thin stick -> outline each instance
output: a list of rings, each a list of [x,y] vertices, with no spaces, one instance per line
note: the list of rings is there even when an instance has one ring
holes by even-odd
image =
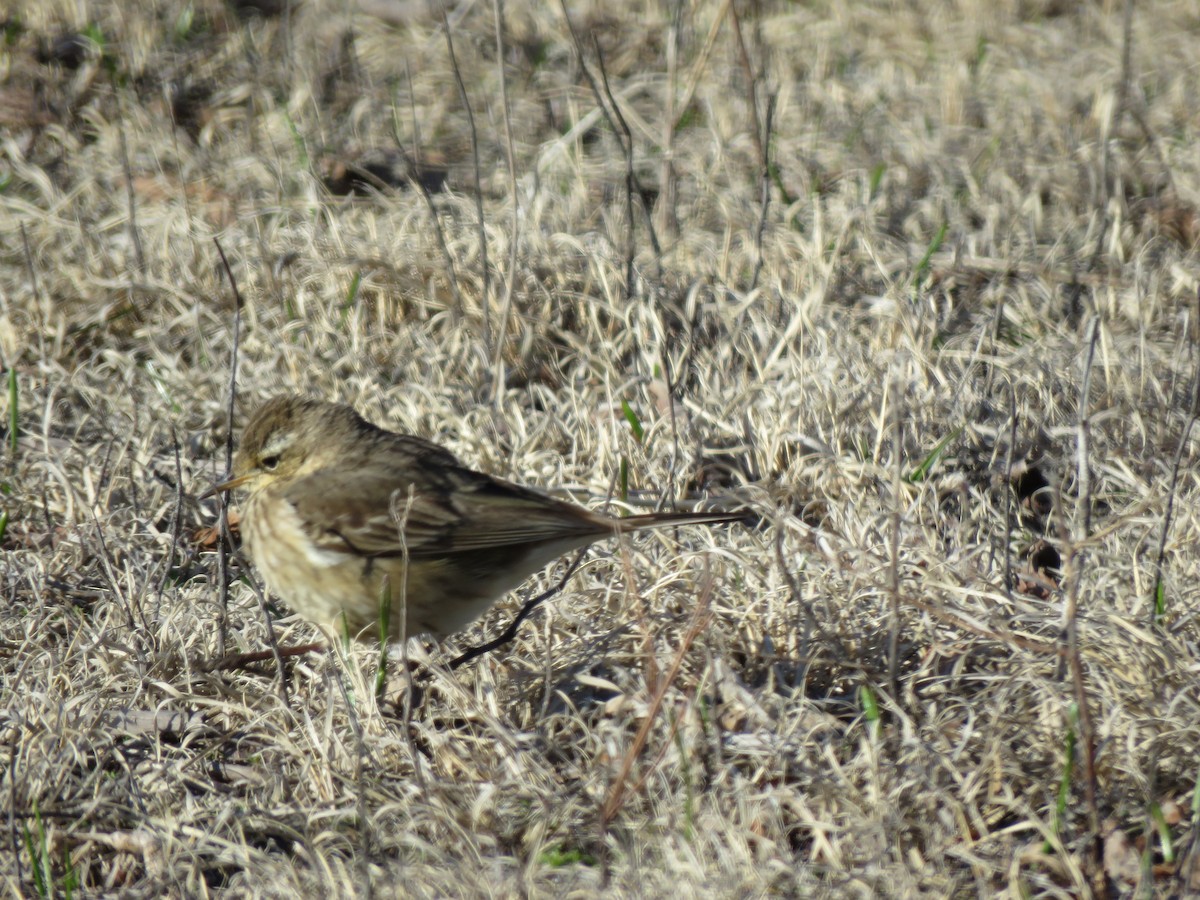
[[[121,125],[118,130],[126,188],[130,238],[134,248],[137,268],[139,272],[144,272],[146,268],[145,257],[136,220],[136,200],[127,143],[125,124],[128,120],[126,116],[122,116]]]
[[[499,407],[504,383],[503,350],[512,308],[513,289],[521,242],[521,217],[515,166],[515,154],[512,133],[511,113],[505,68],[506,49],[503,36],[502,0],[494,0],[493,7],[495,22],[498,68],[503,109],[506,154],[510,199],[512,206],[512,220],[508,268],[505,274],[500,323],[495,341],[493,364],[493,405]]]
[[[477,225],[481,251],[481,302],[483,317],[483,357],[486,362],[491,349],[490,270],[488,259],[488,248],[482,197],[481,174],[477,132],[473,112],[454,50],[450,24],[443,8],[442,15],[450,64],[469,126],[475,180],[474,195],[477,217]],[[499,63],[503,70],[503,58]]]
[[[758,108],[758,89],[761,83],[761,78],[754,70],[749,58],[736,7],[730,7],[730,20],[733,28],[735,41],[739,56],[739,60],[751,87],[750,108],[752,123],[752,134],[760,163],[766,159],[766,151],[763,144],[764,134]]]
[[[627,196],[629,216],[632,226],[632,198],[635,193],[639,200],[639,207],[643,211],[647,232],[656,261],[658,279],[662,278],[662,248],[652,219],[651,210],[644,204],[645,191],[633,169],[633,155],[634,145],[632,132],[611,89],[602,53],[598,42],[593,35],[593,41],[597,55],[597,63],[600,70],[602,86],[611,106],[615,117],[624,136],[627,147]]]
[[[1117,88],[1117,96],[1110,123],[1108,138],[1102,142],[1100,190],[1099,206],[1104,215],[1103,226],[1094,257],[1097,261],[1110,220],[1107,210],[1110,188],[1109,174],[1111,162],[1111,152],[1112,140],[1119,132],[1128,104],[1128,96],[1132,65],[1132,26],[1133,0],[1126,0],[1124,9],[1122,59]]]
[[[1190,439],[1190,434],[1200,412],[1200,353],[1197,353],[1196,367],[1191,386],[1191,403],[1187,421],[1180,437],[1173,461],[1165,511],[1156,555],[1155,572],[1150,599],[1148,620],[1152,627],[1157,625],[1165,612],[1164,605],[1160,600],[1163,585],[1166,545],[1172,521],[1178,481],[1183,455]],[[1200,309],[1200,287],[1196,297]],[[1200,323],[1200,317],[1196,323],[1191,323],[1194,329]]]
[[[658,505],[659,510],[668,502],[675,509],[675,477],[680,451],[678,425],[674,400],[675,386],[668,353],[665,344],[660,353],[662,376],[665,384],[669,418],[672,437],[672,451],[670,460],[666,487]]]
[[[599,86],[586,63],[581,42],[568,13],[565,0],[559,0],[580,67],[587,81],[599,109],[622,144],[626,160],[626,173],[627,235],[630,241],[629,250],[632,254],[632,196],[635,191],[640,198],[644,194],[632,166],[632,134],[610,89],[598,42],[594,44],[604,85],[604,91],[612,108],[612,112],[605,102]],[[662,250],[649,211],[641,204],[645,212],[648,232],[661,277],[661,262]],[[627,299],[632,296],[632,256],[627,254],[625,295]]]
[[[633,155],[633,137],[628,125],[616,104],[609,85],[601,48],[597,39],[593,33],[592,40],[605,91],[620,127],[618,132],[625,162],[625,178],[626,260],[625,295],[627,300],[633,296],[634,284],[634,264],[636,251],[635,240],[635,225],[633,217],[633,198],[635,177]]]
[[[732,7],[732,0],[723,0],[722,5],[713,20],[698,59],[693,65],[689,79],[682,98],[676,107],[679,111],[673,124],[673,129],[677,129],[691,103],[701,77],[711,56],[722,23]]]
[[[654,693],[642,722],[622,761],[621,768],[601,810],[600,819],[601,833],[605,831],[623,805],[627,782],[633,766],[643,749],[664,702],[668,691],[675,681],[690,648],[712,619],[711,601],[713,588],[713,579],[707,567],[689,628],[685,634],[667,672],[654,687]]]
[[[40,316],[38,324],[37,335],[39,347],[39,358],[44,359],[48,358],[44,340],[49,320],[48,310],[44,300],[34,264],[25,224],[21,222],[20,226],[24,255],[28,274],[33,294]],[[12,366],[15,370],[15,360]]]
[[[658,668],[654,652],[653,631],[650,625],[645,600],[638,584],[629,549],[629,539],[625,533],[618,537],[618,546],[624,579],[625,607],[633,610],[636,623],[641,634],[645,668],[644,679],[648,687],[658,685]]]
[[[417,165],[405,150],[399,130],[399,124],[393,107],[392,127],[393,135],[400,153],[405,162],[406,176],[411,186],[420,193],[427,206],[433,227],[446,267],[454,304],[454,313],[459,316],[464,308],[463,302],[453,257],[451,253],[429,188],[419,176]],[[420,143],[414,145],[415,158],[420,159]],[[417,134],[414,118],[414,136]]]
[[[1109,201],[1111,189],[1109,176],[1112,140],[1103,140],[1102,147],[1099,186],[1100,195],[1097,199],[1097,210],[1100,216],[1101,224],[1093,251],[1088,260],[1086,270],[1090,273],[1095,272],[1103,255],[1108,230],[1111,226],[1112,217],[1109,211]],[[1131,73],[1132,24],[1133,0],[1126,0],[1123,27],[1122,65],[1117,92],[1117,101],[1114,108],[1109,130],[1109,138],[1118,133],[1128,105],[1127,99]],[[1068,301],[1067,318],[1073,324],[1077,324],[1081,310],[1079,301],[1082,294],[1082,289],[1077,275],[1072,278],[1067,294]]]
[[[1088,406],[1090,395],[1090,384],[1099,332],[1099,316],[1093,316],[1088,326],[1087,349],[1085,359],[1081,391],[1079,421],[1077,427],[1076,461],[1078,488],[1076,507],[1076,521],[1082,518],[1082,528],[1072,539],[1082,545],[1091,531],[1090,488],[1090,470],[1087,464],[1089,454],[1090,422],[1088,414]]]
[[[683,4],[682,0],[673,0],[671,7],[671,19],[665,42],[666,68],[665,108],[662,124],[663,131],[661,140],[662,168],[660,177],[661,185],[661,221],[670,236],[678,235],[677,198],[677,179],[674,164],[674,140],[676,128],[676,91],[678,79],[678,61]]]
[[[170,547],[163,566],[163,570],[157,586],[157,604],[161,607],[162,599],[166,583],[175,560],[181,534],[182,520],[182,509],[184,502],[183,478],[179,443],[174,423],[171,423],[170,427],[175,467],[176,483],[175,511],[172,519]]]
[[[482,655],[509,643],[515,638],[519,625],[543,603],[563,590],[568,580],[578,568],[589,548],[585,547],[580,549],[569,565],[563,576],[557,584],[543,593],[525,601],[521,609],[515,618],[500,636],[484,644],[466,651],[449,664],[448,669],[452,671]],[[604,504],[606,509],[611,500],[616,482],[615,473],[609,484]]]
[[[15,739],[10,738],[8,771],[9,793],[9,810],[7,816],[11,853],[11,857],[16,863],[17,880],[20,885],[25,883],[22,855],[19,851],[20,843],[16,829],[17,783],[17,760],[21,750],[21,746]],[[17,685],[13,683],[9,689],[14,691]]]
[[[1012,596],[1012,588],[1015,582],[1015,575],[1012,569],[1012,558],[1011,549],[1014,520],[1012,472],[1014,460],[1018,423],[1017,401],[1015,388],[1010,382],[1009,386],[1011,407],[1009,445],[1006,456],[1005,471],[1005,521],[1004,544],[1004,577],[1003,582],[1006,596],[1011,602]]]
[[[483,644],[467,650],[448,664],[449,670],[453,671],[481,656],[512,642],[515,638],[521,623],[546,601],[560,593],[564,589],[567,582],[578,568],[587,552],[587,547],[577,553],[559,581],[552,587],[540,594],[525,601],[518,613],[506,629],[495,638]]]
[[[771,196],[771,165],[769,159],[764,157],[760,162],[760,216],[755,232],[755,245],[756,261],[749,287],[753,291],[757,286],[765,261],[763,249],[763,241],[768,218]],[[770,95],[767,100],[767,107],[765,115],[765,124],[766,134],[763,142],[764,152],[768,152],[775,105],[775,95]]]
[[[286,707],[290,706],[290,694],[287,683],[284,659],[325,649],[327,644],[319,642],[284,648],[280,647],[274,631],[273,621],[264,591],[247,572],[246,579],[255,594],[260,613],[266,625],[268,650],[221,654],[214,660],[198,666],[199,670],[206,672],[244,668],[249,665],[270,659],[274,660],[279,693],[282,704]],[[220,505],[222,515],[221,551],[231,545],[224,499]],[[227,578],[221,577],[222,597],[227,600]],[[223,645],[224,635],[223,630],[218,639]]]
[[[888,652],[889,684],[895,701],[900,704],[899,679],[900,595],[899,554],[902,518],[900,509],[902,486],[902,444],[903,434],[901,421],[898,383],[894,383],[892,415],[893,445],[893,506],[891,514],[889,557],[889,586],[891,597]]]
[[[1082,660],[1079,645],[1078,610],[1079,588],[1083,564],[1083,546],[1090,531],[1090,475],[1088,469],[1090,421],[1089,410],[1090,382],[1099,330],[1099,316],[1093,316],[1088,326],[1088,339],[1081,390],[1079,420],[1077,431],[1076,460],[1078,488],[1075,518],[1076,526],[1075,533],[1067,543],[1068,551],[1064,566],[1066,585],[1064,612],[1066,639],[1066,658],[1071,676],[1074,698],[1078,710],[1080,739],[1084,765],[1083,769],[1090,835],[1091,865],[1096,877],[1106,884],[1107,876],[1103,868],[1103,840],[1101,836],[1098,800],[1098,784],[1095,762],[1095,734],[1084,679]]]
[[[235,301],[227,410],[227,431],[225,447],[225,469],[227,473],[232,471],[234,418],[241,319],[244,302],[232,270],[218,238],[214,237],[214,241],[232,290]],[[226,494],[221,492],[218,500],[221,540],[218,545],[218,575],[220,586],[220,599],[218,619],[217,648],[218,657],[226,656],[226,635],[228,620],[229,580],[229,550],[233,545],[228,519],[228,507]]]
[[[769,143],[775,98],[768,92],[765,115],[761,116],[758,108],[760,91],[763,85],[763,74],[752,67],[736,7],[730,9],[730,18],[741,64],[750,85],[750,104],[752,123],[752,131],[760,169],[760,216],[755,239],[756,254],[757,260],[750,284],[751,291],[756,287],[763,265],[762,240],[765,229],[770,199],[770,176]]]
[[[844,665],[852,665],[852,657],[838,635],[826,628],[814,612],[810,604],[805,603],[798,579],[788,566],[784,553],[784,529],[776,526],[776,538],[774,542],[775,558],[788,589],[791,602],[802,614],[805,627],[802,633],[798,650],[798,659],[807,659],[810,634],[815,631],[822,645],[833,652]]]
[[[1171,196],[1178,197],[1178,190],[1170,164],[1164,153],[1159,139],[1145,115],[1142,106],[1145,97],[1139,97],[1137,101],[1128,103],[1127,110],[1142,132],[1147,144],[1151,147],[1166,177]]]
[[[126,625],[131,632],[137,628],[134,616],[133,609],[126,594],[121,591],[108,547],[104,535],[103,529],[94,509],[90,509],[95,528],[100,551],[100,558],[105,576],[112,594],[120,600],[125,613]],[[145,631],[146,624],[143,617],[142,626]]]

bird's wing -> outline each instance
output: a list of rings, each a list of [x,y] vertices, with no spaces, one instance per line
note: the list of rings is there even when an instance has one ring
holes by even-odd
[[[602,534],[609,528],[602,517],[539,493],[462,467],[448,451],[422,441],[389,451],[391,465],[372,465],[361,470],[331,469],[310,475],[286,489],[284,496],[291,503],[320,548],[374,557],[407,555],[418,558],[523,545],[590,534]],[[396,471],[393,479],[380,478],[380,471]]]

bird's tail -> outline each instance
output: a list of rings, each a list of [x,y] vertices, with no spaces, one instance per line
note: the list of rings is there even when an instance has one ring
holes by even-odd
[[[637,515],[616,520],[618,532],[624,533],[658,527],[665,527],[673,525],[704,524],[708,525],[739,522],[749,525],[759,517],[750,508],[732,511],[682,512],[668,512]]]

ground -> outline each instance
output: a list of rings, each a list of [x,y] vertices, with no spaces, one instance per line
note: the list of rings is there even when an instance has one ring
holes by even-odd
[[[668,2],[440,5],[396,0],[145,4],[19,0],[5,15],[0,62],[0,365],[4,380],[0,531],[0,882],[11,896],[1186,896],[1200,891],[1195,834],[1200,768],[1200,439],[1197,435],[1200,13],[1194,2]],[[217,500],[196,497],[225,471],[235,348],[234,440],[256,403],[285,390],[349,402],[375,423],[442,442],[469,465],[618,513],[660,508],[750,508],[746,524],[674,530],[599,544],[510,644],[452,671],[445,663],[505,628],[523,599],[561,582],[568,559],[540,574],[463,635],[394,651],[384,695],[375,696],[379,651],[367,642],[225,669],[223,657],[323,639],[279,598],[260,596],[252,565],[221,549]]]

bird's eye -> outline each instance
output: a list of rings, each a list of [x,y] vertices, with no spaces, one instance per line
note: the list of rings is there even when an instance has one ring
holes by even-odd
[[[274,470],[278,465],[280,461],[280,455],[270,455],[272,456],[263,457],[260,462],[262,468],[268,471]]]

